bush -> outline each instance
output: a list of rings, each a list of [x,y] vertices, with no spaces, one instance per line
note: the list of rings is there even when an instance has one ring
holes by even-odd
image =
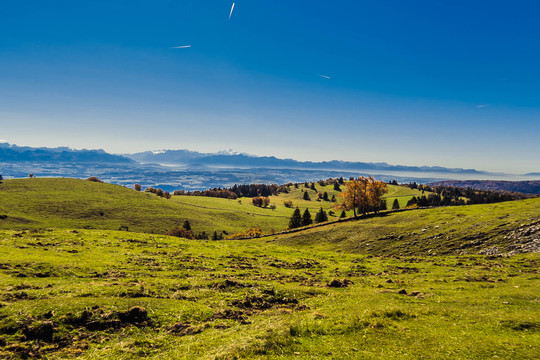
[[[173,236],[183,238],[190,239],[194,239],[193,233],[191,230],[187,230],[183,228],[176,227],[176,228],[169,230],[168,230],[166,234],[169,236]]]
[[[141,185],[137,183],[138,184],[134,184],[134,190],[139,191],[143,190],[142,189],[142,186]]]
[[[87,181],[96,182],[103,183],[103,181],[102,181],[98,178],[94,176],[90,177],[86,179]],[[33,178],[33,176],[31,173],[29,176],[29,178],[31,174],[32,176]]]
[[[237,233],[227,237],[227,239],[244,238],[257,238],[264,234],[263,233],[262,229],[258,228],[252,228],[243,232]]]
[[[292,208],[293,206],[293,202],[290,200],[285,201],[283,202],[284,206],[288,208]]]
[[[252,199],[252,203],[254,206],[263,207],[267,207],[270,203],[270,199],[267,197],[255,197],[253,198]]]

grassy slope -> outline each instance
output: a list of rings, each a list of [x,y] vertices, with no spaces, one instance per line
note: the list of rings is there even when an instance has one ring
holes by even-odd
[[[174,196],[169,200],[147,193],[141,193],[119,186],[73,179],[27,179],[7,180],[0,184],[0,214],[7,214],[8,218],[0,221],[0,229],[39,228],[47,227],[56,228],[81,228],[88,227],[113,230],[127,225],[131,231],[151,233],[162,233],[189,220],[195,232],[209,232],[225,230],[230,233],[242,231],[252,227],[261,227],[265,232],[284,230],[294,209],[283,207],[283,201],[292,200],[294,205],[302,209],[309,208],[313,217],[320,206],[329,211],[334,204],[330,202],[316,202],[316,191],[308,190],[313,201],[304,201],[302,190],[291,187],[291,193],[271,197],[272,204],[277,205],[275,210],[259,208],[251,205],[251,199],[232,200],[202,197]],[[405,201],[419,191],[391,186],[389,196],[398,196]],[[317,184],[317,190],[329,193],[330,198],[338,193],[331,186],[321,187]]]
[[[538,290],[540,284],[538,255],[521,255],[509,258],[495,258],[474,256],[415,258],[381,258],[277,245],[262,240],[244,241],[187,241],[163,236],[109,231],[87,230],[75,232],[64,230],[22,232],[0,231],[0,322],[0,358],[13,358],[27,354],[55,359],[77,356],[81,359],[230,359],[245,358],[268,359],[378,359],[535,358],[539,352],[540,332]],[[124,311],[133,306],[143,306],[153,323],[148,326],[134,326],[123,322],[102,330],[90,326],[116,317],[115,311]],[[55,327],[52,341],[29,340],[29,331],[46,325]],[[331,288],[326,285],[331,279],[347,279],[355,283],[345,288]],[[179,322],[180,334],[174,334],[167,329]],[[88,321],[82,316],[85,309],[92,315]],[[408,295],[397,294],[403,288]]]
[[[367,219],[317,228],[293,234],[279,236],[274,239],[277,243],[297,246],[302,245],[330,250],[339,250],[383,255],[454,254],[476,253],[481,249],[498,246],[502,251],[506,250],[511,241],[504,238],[508,233],[521,226],[540,221],[540,198],[483,205],[476,205],[405,211]]]
[[[270,228],[285,222],[285,218],[272,219],[267,216],[259,216],[253,212],[239,211],[231,211],[224,207],[213,209],[195,207],[176,201],[164,199],[148,193],[141,193],[119,186],[73,179],[22,179],[5,181],[0,186],[0,214],[7,214],[8,218],[0,221],[0,228],[8,229],[19,228],[41,228],[45,227],[64,228],[82,228],[88,226],[98,229],[117,229],[121,226],[128,226],[130,230],[151,233],[163,233],[168,229],[181,225],[187,218],[196,232],[222,230],[233,232],[244,230],[248,225],[259,226],[268,231]],[[249,207],[250,211],[256,207]]]

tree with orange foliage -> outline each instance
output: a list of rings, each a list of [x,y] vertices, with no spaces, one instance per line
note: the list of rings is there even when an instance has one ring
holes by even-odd
[[[367,189],[369,204],[374,211],[378,213],[384,194],[388,192],[387,185],[385,182],[375,180],[371,177],[369,177],[368,189]]]
[[[385,182],[377,181],[372,177],[367,178],[365,177],[358,177],[360,178],[351,180],[344,184],[345,190],[338,195],[341,199],[341,202],[335,205],[335,209],[347,211],[352,210],[356,219],[357,215],[356,210],[360,208],[364,215],[370,206],[377,210],[383,195],[387,192],[387,188]]]

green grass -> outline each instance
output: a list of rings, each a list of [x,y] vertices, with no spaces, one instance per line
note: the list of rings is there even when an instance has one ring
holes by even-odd
[[[320,227],[293,234],[241,241],[190,241],[158,234],[189,219],[196,231],[222,229],[233,232],[257,226],[267,230],[284,228],[293,209],[284,208],[283,200],[290,200],[302,209],[309,207],[313,215],[320,206],[330,210],[331,202],[303,201],[301,188],[270,198],[276,210],[253,207],[248,199],[233,200],[180,196],[168,200],[117,186],[70,179],[29,179],[5,181],[0,187],[0,213],[9,216],[0,220],[0,358],[163,359],[433,359],[538,358],[540,340],[539,255],[479,256],[477,252],[489,249],[507,253],[533,238],[540,220],[540,198],[493,204],[406,211]],[[389,187],[388,199],[407,199],[420,192],[401,187]],[[127,225],[130,232],[110,230]],[[326,187],[331,198],[334,187]]]
[[[313,217],[321,206],[329,212],[335,204],[328,201],[315,201],[317,192],[307,189],[313,201],[302,200],[303,188],[296,189],[292,185],[290,193],[271,197],[271,204],[276,206],[275,210],[253,206],[249,198],[233,200],[195,196],[174,196],[168,200],[149,193],[139,192],[119,186],[74,179],[40,178],[7,180],[0,184],[0,215],[8,215],[8,219],[0,220],[0,229],[76,228],[87,228],[115,230],[125,225],[132,231],[150,233],[164,233],[168,230],[182,225],[185,220],[189,220],[195,232],[225,231],[232,233],[240,232],[253,227],[260,227],[264,232],[281,231],[288,226],[289,219],[296,206],[304,210],[308,207]],[[401,201],[406,201],[419,191],[395,186],[389,186],[391,196],[399,196]],[[330,198],[338,193],[330,186],[322,187],[317,184],[317,191],[328,192]],[[284,206],[283,202],[288,200],[293,201],[293,209]],[[338,217],[340,212],[336,211]]]
[[[157,235],[95,230],[40,230],[27,232],[0,231],[0,329],[0,358],[18,358],[24,354],[52,359],[75,357],[82,359],[237,359],[241,358],[260,359],[366,359],[395,358],[404,359],[509,358],[532,359],[538,357],[540,333],[538,288],[540,284],[538,255],[521,255],[513,257],[450,256],[442,257],[376,257],[280,245],[263,240],[237,241],[189,241]],[[135,305],[147,310],[149,320],[138,324],[116,319]],[[32,331],[48,325],[53,329],[52,338],[32,340]],[[347,280],[348,287],[327,286],[334,279]],[[92,328],[92,324],[108,324],[115,321],[116,327]],[[82,316],[85,309],[89,320]]]
[[[518,227],[540,222],[540,198],[531,199],[481,205],[473,205],[404,211],[350,222],[311,229],[298,233],[277,236],[273,240],[281,244],[342,251],[383,255],[417,255],[476,254],[481,250],[496,246],[501,252],[510,251],[509,246],[519,240],[504,238]]]

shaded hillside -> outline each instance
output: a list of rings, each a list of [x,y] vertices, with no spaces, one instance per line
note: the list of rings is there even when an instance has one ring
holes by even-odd
[[[469,180],[465,181],[451,180],[441,181],[428,184],[431,186],[450,186],[464,188],[471,188],[481,190],[503,191],[514,192],[518,192],[528,194],[540,194],[540,180],[522,181],[505,181],[483,180]]]
[[[273,240],[278,243],[290,245],[315,247],[330,250],[337,250],[378,255],[423,255],[496,254],[503,253],[540,252],[540,198],[535,198],[493,204],[460,206],[406,211],[308,230],[299,233],[279,236]]]

